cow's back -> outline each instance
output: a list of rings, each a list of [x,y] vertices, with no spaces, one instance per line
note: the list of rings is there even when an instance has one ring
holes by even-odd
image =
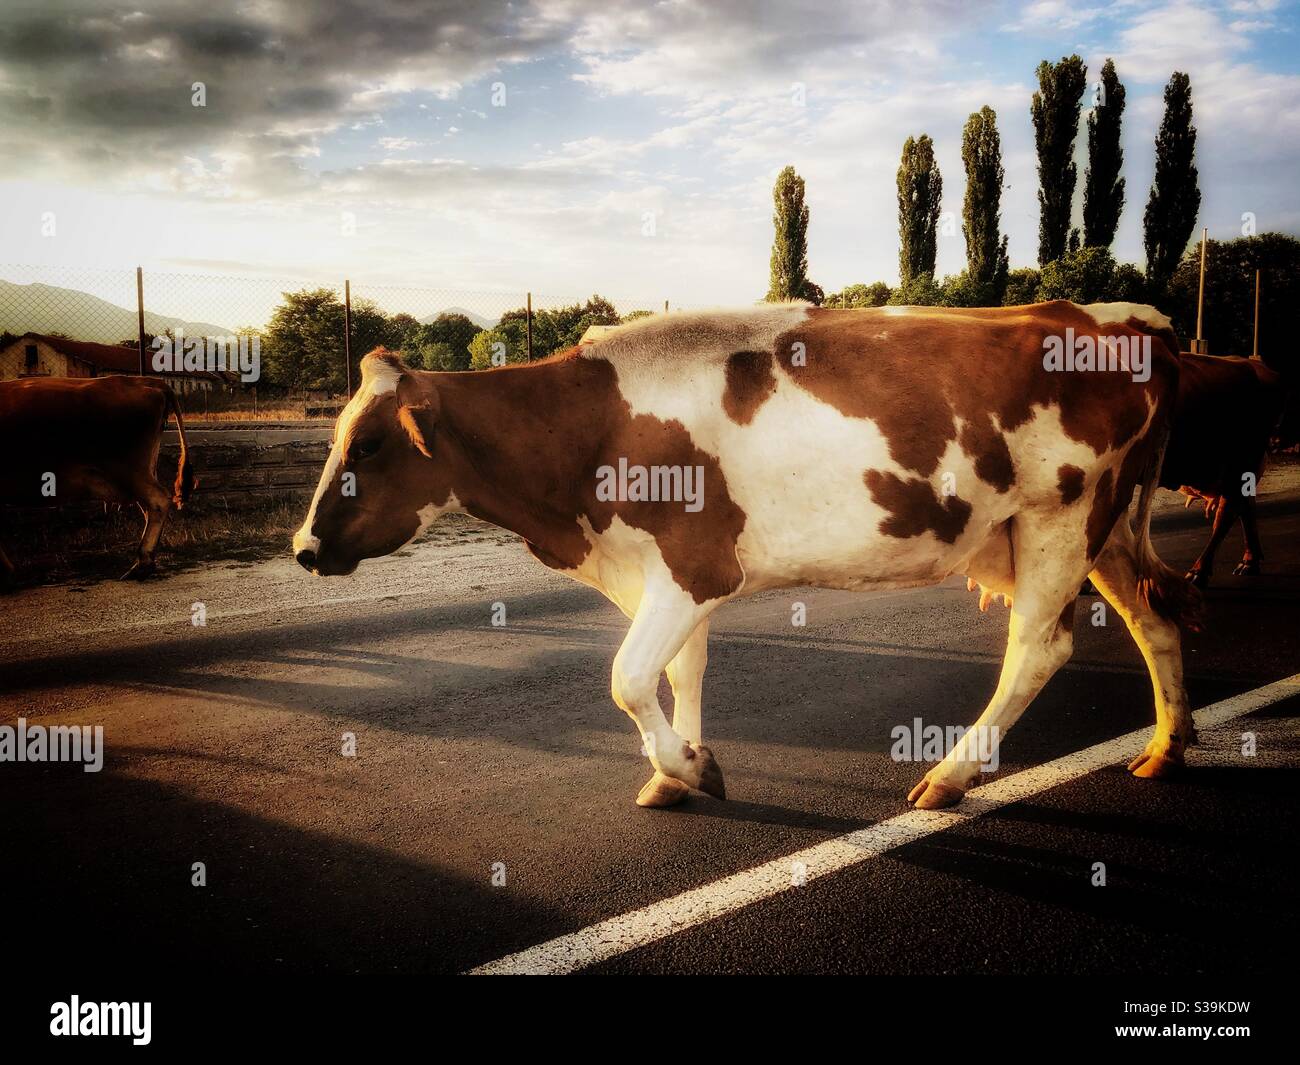
[[[617,373],[619,391],[633,411],[682,425],[699,448],[718,458],[727,497],[743,514],[737,549],[750,580],[796,575],[811,582],[843,584],[845,567],[910,582],[932,579],[977,548],[990,531],[1024,506],[1058,506],[1071,501],[1062,471],[1077,470],[1091,491],[1099,456],[1118,454],[1168,411],[1177,375],[1177,359],[1151,330],[1123,320],[1101,324],[1083,309],[1065,302],[1018,308],[837,310],[790,306],[725,316],[677,315],[617,332],[583,350],[580,358],[610,361]],[[1067,332],[1149,342],[1152,376],[1143,383],[1127,372],[1050,372],[1044,368],[1044,351]],[[1125,468],[1130,489],[1136,468]]]

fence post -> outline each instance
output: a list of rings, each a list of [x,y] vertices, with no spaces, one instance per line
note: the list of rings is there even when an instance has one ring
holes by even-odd
[[[526,301],[526,361],[531,362],[533,358],[532,315],[532,303],[531,292],[527,292]]]
[[[352,398],[351,359],[350,354],[351,319],[350,292],[350,280],[345,279],[345,333],[344,337],[346,389],[348,400]]]
[[[1259,358],[1259,326],[1262,271],[1257,269],[1256,276],[1254,316],[1252,358]]]
[[[665,314],[669,313],[669,302],[666,298],[664,304],[664,312]]]
[[[1208,237],[1208,228],[1203,228],[1203,233],[1201,245],[1200,268],[1197,314],[1197,329],[1196,338],[1193,351],[1197,354],[1207,354],[1208,350],[1203,337],[1203,314],[1206,268],[1206,252]]]
[[[137,285],[138,337],[138,373],[142,376],[146,374],[145,351],[145,330],[143,292],[142,267],[137,266],[136,277]]]

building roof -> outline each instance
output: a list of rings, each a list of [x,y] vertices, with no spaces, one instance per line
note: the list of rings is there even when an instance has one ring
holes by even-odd
[[[93,365],[97,371],[109,371],[136,374],[139,368],[138,348],[124,344],[116,345],[74,340],[66,337],[28,332],[18,339],[40,341],[64,355],[75,358]],[[221,374],[207,371],[167,372],[159,373],[150,369],[150,375],[168,377],[173,376],[206,378],[221,382],[225,381]]]

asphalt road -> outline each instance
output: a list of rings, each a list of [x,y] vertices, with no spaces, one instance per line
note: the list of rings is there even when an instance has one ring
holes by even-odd
[[[727,803],[696,795],[672,811],[639,810],[632,800],[649,774],[633,727],[608,698],[608,670],[626,622],[596,594],[544,571],[511,538],[460,522],[435,539],[339,580],[310,579],[287,560],[186,571],[139,587],[107,583],[29,589],[0,602],[0,723],[103,725],[107,756],[98,774],[67,764],[0,764],[0,899],[13,920],[5,941],[34,965],[219,971],[460,972],[904,815],[906,794],[926,767],[890,758],[891,728],[901,723],[969,724],[993,690],[1007,625],[1001,606],[982,616],[961,581],[918,591],[857,594],[799,589],[729,604],[715,618],[705,690],[704,732],[727,777]],[[680,931],[619,947],[590,967],[595,972],[734,972],[1291,974],[1299,927],[1292,854],[1300,817],[1300,687],[1296,695],[1209,731],[1179,780],[1137,781],[1115,762],[1013,801]],[[1204,707],[1296,673],[1300,584],[1300,491],[1290,488],[1267,499],[1265,577],[1231,578],[1240,538],[1227,543],[1206,632],[1187,638],[1185,658],[1193,707]],[[1106,626],[1076,625],[1076,652],[1005,741],[996,782],[1152,723],[1150,685],[1134,645],[1116,619]],[[1175,566],[1191,561],[1207,530],[1189,514],[1157,534],[1159,552]],[[793,602],[807,604],[807,626],[791,625]],[[1244,732],[1256,735],[1257,755],[1241,756]],[[495,602],[505,603],[506,625],[491,624]],[[204,863],[206,886],[193,886],[194,863]]]

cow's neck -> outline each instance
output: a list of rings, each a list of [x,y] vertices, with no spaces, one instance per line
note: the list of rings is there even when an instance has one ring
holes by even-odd
[[[589,547],[576,518],[582,511],[583,479],[594,475],[594,456],[601,445],[611,404],[621,402],[609,363],[574,358],[486,372],[439,374],[436,381],[440,397],[439,426],[454,457],[449,486],[467,513],[522,536],[545,562],[562,567],[577,566]]]

